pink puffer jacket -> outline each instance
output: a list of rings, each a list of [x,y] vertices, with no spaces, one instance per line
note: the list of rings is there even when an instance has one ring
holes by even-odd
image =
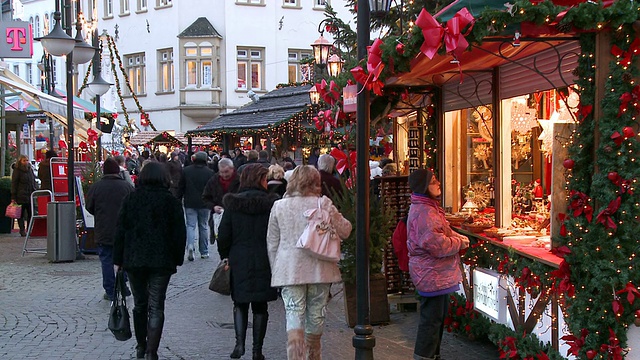
[[[444,212],[437,201],[424,196],[412,194],[407,224],[408,230],[409,272],[417,290],[421,292],[433,292],[450,288],[461,282],[462,278],[460,268],[460,258],[458,253],[463,246],[462,238],[455,235],[444,216]]]

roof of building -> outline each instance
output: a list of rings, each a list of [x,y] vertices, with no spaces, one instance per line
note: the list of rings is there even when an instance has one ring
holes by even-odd
[[[154,144],[175,144],[186,145],[188,140],[185,136],[185,133],[179,132],[174,132],[173,135],[167,131],[141,131],[130,138],[129,143],[135,146],[140,146]],[[213,139],[200,137],[201,138],[192,138],[192,145],[210,145]]]
[[[187,37],[216,37],[223,38],[220,34],[206,17],[200,17],[178,35],[178,38]]]
[[[295,116],[303,112],[307,112],[312,108],[309,95],[310,85],[282,87],[271,91],[259,97],[257,102],[253,101],[232,112],[222,114],[210,122],[195,129],[187,131],[186,136],[196,136],[209,135],[212,131],[223,132],[235,132],[249,130],[256,130],[274,127],[293,118]]]

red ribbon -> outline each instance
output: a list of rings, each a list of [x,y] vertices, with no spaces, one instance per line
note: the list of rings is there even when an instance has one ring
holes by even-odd
[[[355,174],[356,164],[356,152],[354,151],[350,152],[348,157],[342,150],[337,148],[333,148],[329,154],[337,160],[336,165],[336,170],[341,175],[347,168],[350,170],[352,178]]]
[[[384,87],[384,83],[380,80],[380,76],[384,67],[384,63],[382,63],[382,51],[380,47],[383,43],[381,39],[377,38],[372,45],[367,47],[368,56],[367,65],[367,72],[361,66],[357,66],[350,70],[355,80],[363,85],[368,90],[373,91],[376,95],[381,96],[383,95],[382,88]]]
[[[415,23],[422,30],[424,41],[421,47],[421,52],[430,59],[432,59],[444,41],[446,53],[452,53],[455,57],[459,57],[468,48],[469,44],[465,37],[471,30],[475,20],[473,16],[465,7],[458,11],[451,19],[446,22],[445,28],[423,8]],[[462,34],[461,31],[470,24],[471,24],[466,33]]]
[[[620,63],[622,66],[627,67],[631,64],[632,60],[632,56],[637,55],[640,50],[640,38],[636,38],[630,45],[628,50],[626,51],[623,50],[616,45],[613,45],[611,49],[611,54],[617,57],[621,58]]]
[[[611,201],[608,206],[597,215],[596,221],[604,225],[608,229],[616,229],[617,227],[616,223],[611,217],[616,213],[620,206],[621,202],[621,198],[619,195],[616,199]]]
[[[593,109],[593,105],[583,105],[581,102],[578,106],[578,110],[575,114],[579,122],[583,121],[592,111]]]
[[[331,106],[334,106],[340,97],[339,87],[332,79],[327,87],[327,80],[323,79],[320,84],[316,84],[317,91],[318,91],[322,100]]]
[[[617,116],[619,117],[628,110],[628,106],[631,101],[635,112],[640,112],[640,85],[636,85],[631,92],[626,92],[621,95],[619,99],[621,103],[619,107],[619,111]]]
[[[617,146],[620,146],[624,140],[624,137],[617,131],[615,131],[610,137],[614,142]]]

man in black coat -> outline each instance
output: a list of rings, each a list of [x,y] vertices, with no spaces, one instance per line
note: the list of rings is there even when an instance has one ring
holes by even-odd
[[[86,199],[87,200],[86,207],[88,212],[94,215],[95,222],[94,231],[94,237],[98,245],[99,256],[102,268],[103,283],[103,287],[105,291],[104,298],[106,300],[112,301],[114,297],[114,291],[115,275],[113,265],[113,251],[114,237],[119,211],[125,197],[130,193],[134,191],[134,187],[126,180],[119,175],[120,171],[119,165],[113,158],[109,157],[104,161],[103,168],[103,178],[90,187]]]
[[[210,178],[214,175],[213,171],[207,167],[207,162],[208,158],[207,153],[201,151],[195,154],[193,158],[193,164],[184,167],[178,190],[178,199],[183,199],[183,203],[185,210],[187,233],[188,260],[193,262],[195,249],[196,235],[197,234],[198,239],[200,257],[204,259],[209,257],[208,244],[209,246],[210,229],[208,224],[211,210],[203,200],[202,195],[205,187]]]

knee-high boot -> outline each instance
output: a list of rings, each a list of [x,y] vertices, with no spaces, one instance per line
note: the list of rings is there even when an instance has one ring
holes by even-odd
[[[234,326],[236,337],[236,343],[233,351],[230,356],[230,358],[235,359],[240,359],[245,352],[245,346],[246,332],[248,324],[248,307],[244,308],[242,307],[234,306],[233,312],[234,314]]]
[[[265,358],[262,353],[262,349],[264,340],[266,334],[268,319],[268,312],[263,313],[253,313],[253,347],[252,360],[264,360]]]
[[[161,337],[163,329],[164,317],[160,318],[151,318],[148,323],[147,330],[147,348],[146,355],[145,359],[150,360],[158,360],[158,350]]]
[[[147,345],[147,324],[148,316],[146,312],[136,311],[134,308],[133,313],[133,317],[135,336],[137,341],[136,350],[136,359],[143,359],[145,356]]]
[[[321,334],[313,334],[305,333],[305,343],[307,354],[307,360],[321,360],[322,356],[321,351]]]
[[[304,329],[294,329],[287,332],[288,339],[287,344],[287,360],[305,360],[305,352]]]

